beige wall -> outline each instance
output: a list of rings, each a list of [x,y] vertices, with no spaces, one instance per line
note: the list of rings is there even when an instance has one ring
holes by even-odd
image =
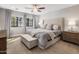
[[[78,22],[79,24],[79,5],[78,5],[71,7],[67,8],[54,12],[50,12],[46,14],[40,16],[40,20],[44,20],[49,23],[51,22],[58,21],[55,23],[61,23],[63,21],[59,20],[54,20],[54,18],[60,18],[64,17],[64,22],[65,20],[64,26],[67,27],[69,19],[70,21],[75,20],[76,20],[76,21],[79,26]]]
[[[5,28],[5,10],[0,8],[0,30],[4,30]]]

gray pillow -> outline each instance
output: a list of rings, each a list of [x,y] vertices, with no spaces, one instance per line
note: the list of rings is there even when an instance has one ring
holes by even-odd
[[[52,26],[54,25],[51,24],[47,24],[46,29],[51,30],[53,30]]]
[[[53,25],[53,30],[61,30],[61,27],[58,25]]]

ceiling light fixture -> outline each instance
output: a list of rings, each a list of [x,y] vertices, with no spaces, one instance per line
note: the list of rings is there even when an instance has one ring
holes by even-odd
[[[33,5],[33,9],[32,12],[38,12],[38,7],[35,3],[35,5]]]
[[[32,4],[32,8],[28,7],[23,8],[26,9],[31,9],[32,11],[30,12],[42,12],[43,9],[45,9],[45,7],[40,7],[40,5],[36,4]]]

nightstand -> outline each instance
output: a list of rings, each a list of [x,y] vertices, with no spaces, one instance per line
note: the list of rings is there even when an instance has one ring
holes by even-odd
[[[0,30],[0,54],[5,54],[6,53],[7,45],[7,40],[6,31],[4,30]]]
[[[62,35],[62,39],[65,41],[71,42],[79,45],[79,33],[75,32],[73,32],[63,31]]]

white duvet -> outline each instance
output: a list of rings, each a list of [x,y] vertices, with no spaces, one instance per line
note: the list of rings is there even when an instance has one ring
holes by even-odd
[[[27,33],[30,33],[32,36],[36,34],[37,33],[41,32],[45,32],[49,34],[52,40],[53,40],[56,35],[55,33],[57,33],[57,35],[61,33],[61,31],[59,30],[51,30],[43,29],[37,28],[39,29],[27,29]]]
[[[47,30],[47,29],[29,29],[29,30],[27,30],[27,33],[30,34],[31,36],[34,36],[36,34],[39,33],[40,38],[38,40],[39,41],[39,44],[38,45],[40,48],[44,49],[50,46],[50,45],[53,45],[57,40],[54,39],[55,36],[57,35],[55,33],[60,34],[60,31],[59,30]],[[49,43],[49,44],[47,44],[48,42],[47,42],[48,40],[47,39],[48,38],[48,35],[50,36],[53,42]],[[42,34],[40,35],[40,33]],[[46,34],[46,33],[48,33]],[[47,34],[49,34],[47,35]],[[46,37],[45,37],[46,36]]]

